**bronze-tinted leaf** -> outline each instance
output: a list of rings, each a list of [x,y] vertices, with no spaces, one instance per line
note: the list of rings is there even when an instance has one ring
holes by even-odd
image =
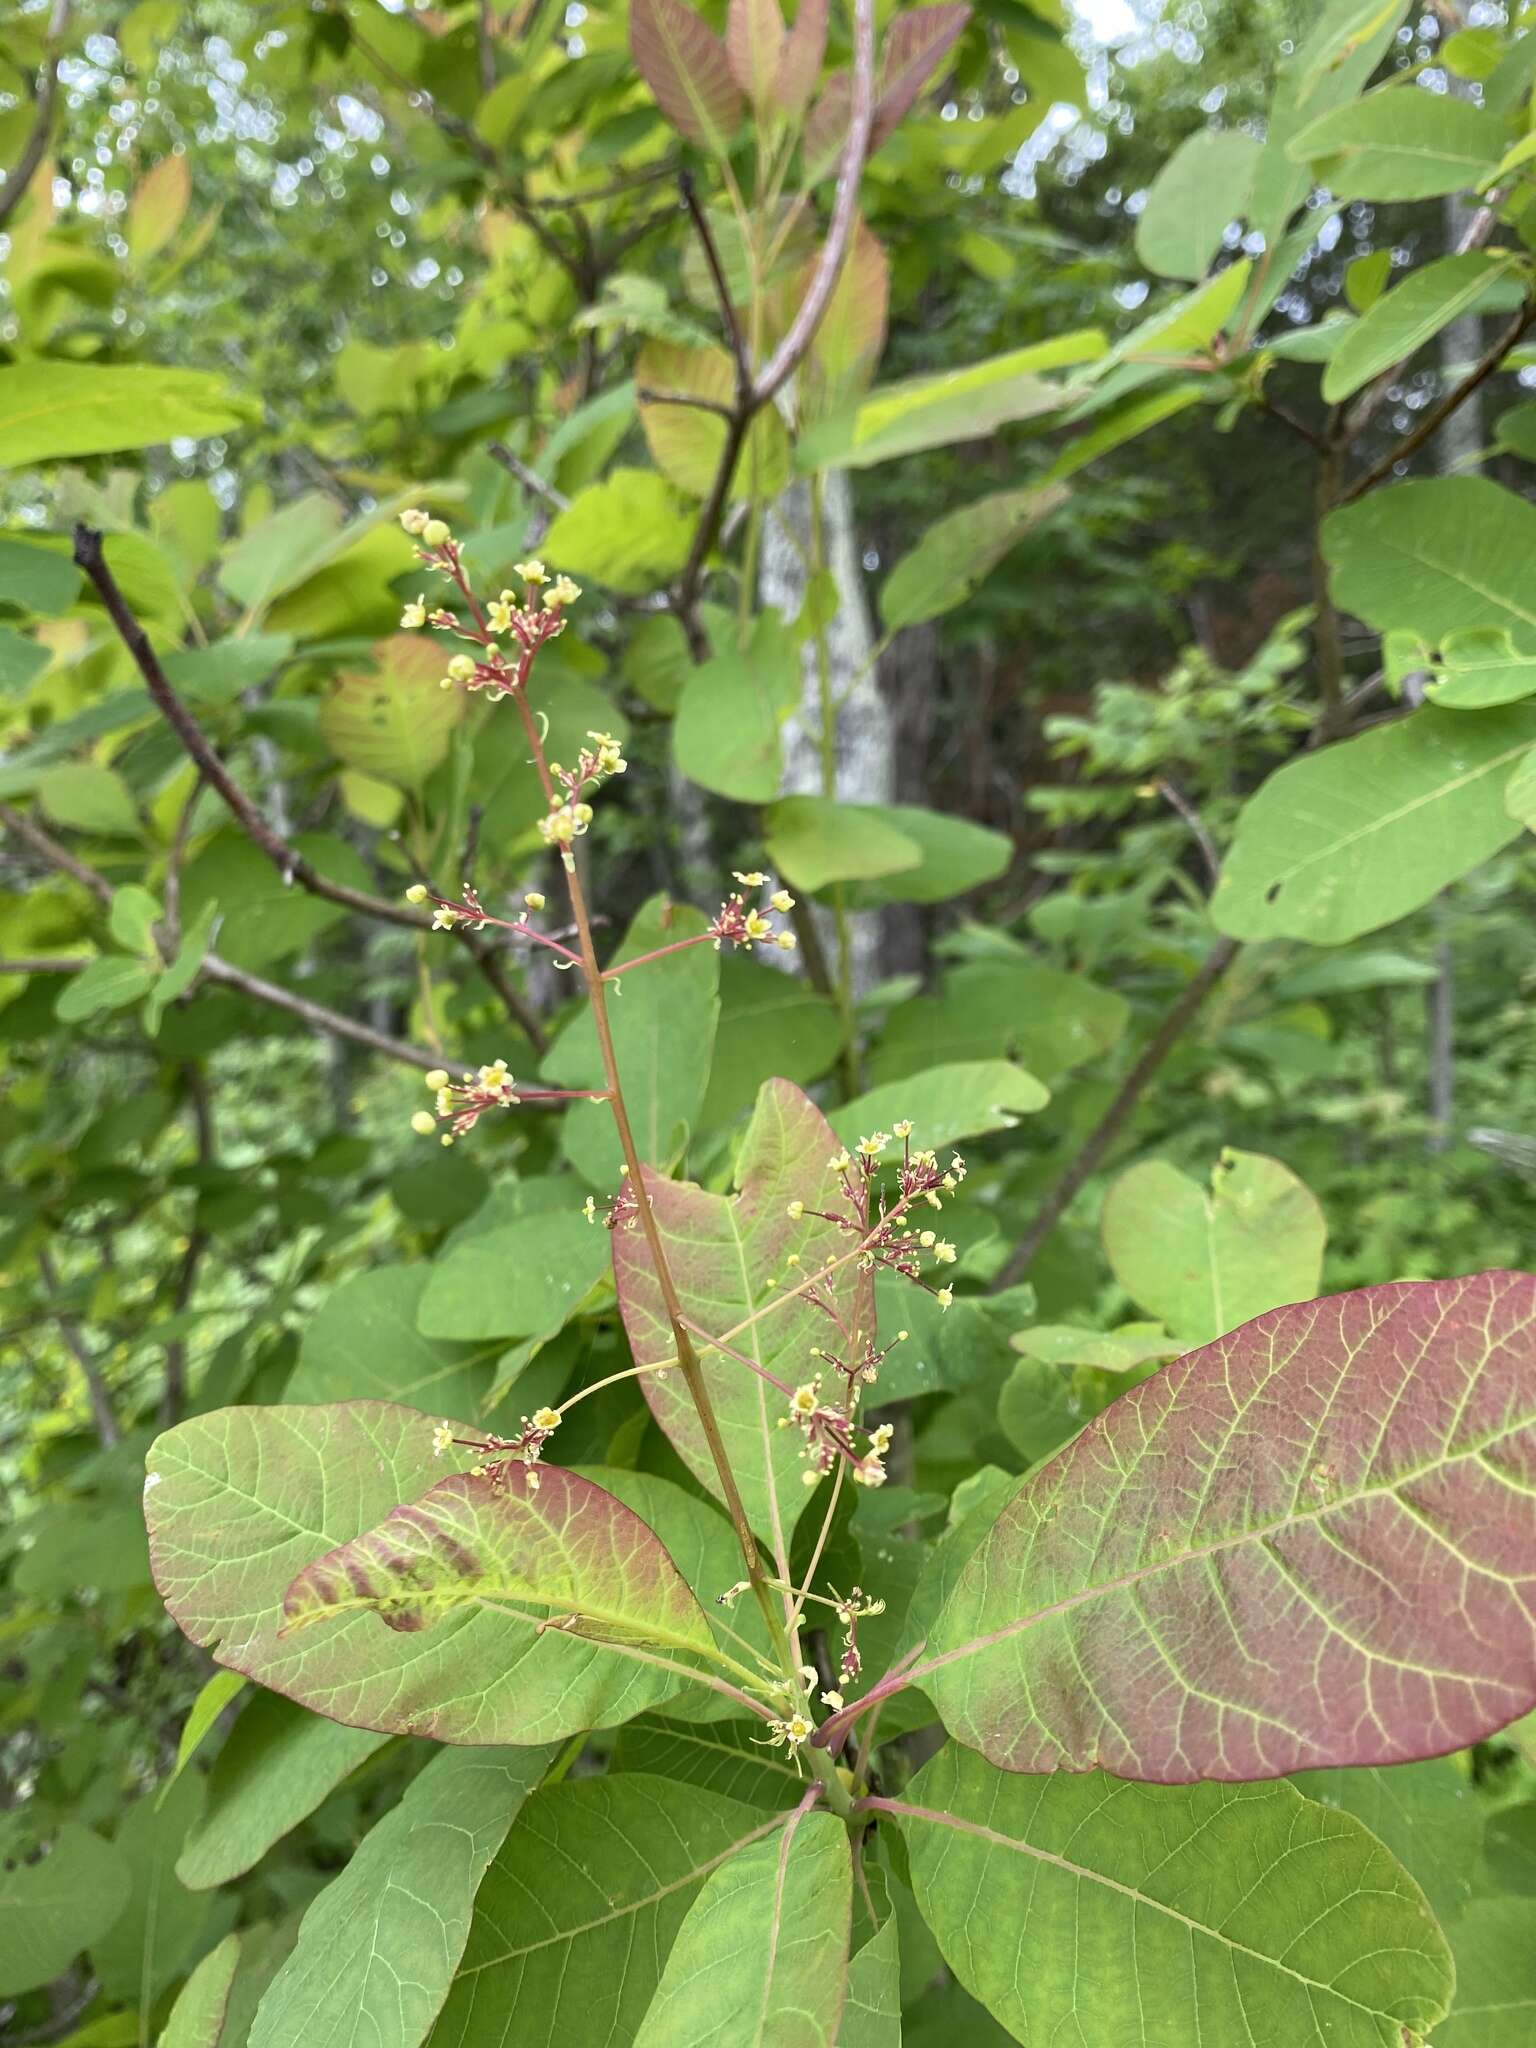
[[[1324,1765],[1387,1763],[1454,1752],[1536,1706],[1536,1278],[1507,1271],[1445,1282],[1396,1283],[1275,1310],[1177,1361],[1115,1402],[1016,1492],[964,1570],[933,1631],[931,1654],[912,1674],[954,1733],[1003,1768],[1031,1773],[1102,1766],[1122,1777],[1174,1782],[1257,1779]]]
[[[756,109],[764,109],[773,101],[785,46],[785,27],[778,0],[731,0],[727,19],[726,48],[730,69],[735,80]]]
[[[742,102],[722,41],[684,0],[633,0],[630,13],[630,47],[637,67],[651,89],[663,114],[683,136],[717,155],[724,155],[742,112]]]
[[[798,116],[808,103],[817,83],[825,55],[828,20],[828,0],[800,0],[800,6],[785,41],[777,78],[776,101],[781,110],[791,117]]]

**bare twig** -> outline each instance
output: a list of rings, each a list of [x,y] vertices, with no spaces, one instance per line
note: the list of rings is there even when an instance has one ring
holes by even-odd
[[[229,987],[253,999],[293,1015],[317,1031],[368,1047],[384,1056],[423,1071],[432,1071],[443,1067],[443,1055],[425,1051],[279,985],[273,984],[232,964],[213,952],[206,956],[201,970],[204,979]]]
[[[271,826],[234,779],[206,733],[170,683],[144,629],[134,615],[105,559],[101,534],[81,524],[74,529],[74,559],[90,579],[118,633],[138,667],[151,696],[206,781],[215,789],[247,837],[272,861],[287,884],[296,884],[308,893],[386,923],[419,932],[432,928],[430,919],[408,906],[328,879]],[[548,1045],[546,1036],[523,997],[511,986],[492,948],[461,926],[455,932],[512,1019],[540,1052]],[[99,877],[95,878],[110,900],[111,888]]]
[[[1481,387],[1536,322],[1536,299],[1527,301],[1463,380],[1423,413],[1415,427],[1339,494],[1337,504],[1350,504],[1388,478],[1398,464],[1410,458]]]
[[[57,79],[60,48],[68,22],[69,0],[54,0],[45,35],[45,57],[36,85],[33,122],[20,154],[0,190],[0,227],[7,220],[28,188],[46,150],[57,93]]]
[[[91,963],[88,957],[31,957],[0,959],[0,977],[52,973],[72,974],[81,971]]]
[[[120,1441],[121,1431],[99,1362],[86,1344],[74,1316],[56,1304],[62,1290],[48,1247],[40,1244],[37,1255],[38,1271],[46,1291],[54,1303],[53,1315],[64,1341],[79,1366],[85,1381],[89,1406],[97,1436],[105,1448],[112,1448]]]
[[[565,511],[571,502],[568,497],[536,472],[499,440],[489,443],[488,453],[514,476],[530,493],[541,498],[557,512]]]
[[[729,421],[733,418],[734,408],[729,404],[700,394],[638,386],[636,393],[637,402],[642,405],[672,406],[696,409]]]
[[[1225,937],[1218,940],[1145,1047],[1095,1128],[1051,1190],[993,1284],[994,1292],[1020,1280],[1078,1192],[1091,1176],[1125,1124],[1148,1085],[1239,950],[1241,942]]]
[[[754,374],[747,343],[738,319],[722,260],[706,212],[699,199],[691,172],[684,170],[678,176],[680,194],[700,241],[730,343],[735,376],[738,407],[748,402],[753,391]]]
[[[1214,890],[1220,879],[1221,866],[1219,852],[1204,820],[1196,806],[1168,778],[1159,778],[1157,786],[1161,794],[1182,819],[1195,839],[1204,863],[1210,888]]]
[[[102,904],[110,905],[114,893],[111,884],[98,872],[79,860],[31,817],[17,811],[8,803],[0,802],[0,822],[11,835],[26,844],[47,863],[70,877],[93,894]]]

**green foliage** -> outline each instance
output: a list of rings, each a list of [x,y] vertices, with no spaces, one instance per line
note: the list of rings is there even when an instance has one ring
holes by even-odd
[[[20,2],[0,66],[0,1145],[4,1145],[0,1571],[0,2033],[88,2048],[549,2043],[876,2048],[997,2041],[1524,2044],[1536,2013],[1531,1281],[1527,1278],[1536,1086],[1526,1011],[1536,789],[1529,371],[1534,34],[1520,14],[1462,29],[1378,0],[1219,0],[1113,35],[1054,6],[644,0],[601,11]]]

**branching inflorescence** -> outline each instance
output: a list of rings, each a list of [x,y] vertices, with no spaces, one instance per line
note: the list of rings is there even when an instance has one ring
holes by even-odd
[[[513,702],[546,800],[537,830],[564,867],[573,923],[558,933],[531,922],[548,908],[543,893],[527,891],[516,917],[496,916],[468,881],[452,896],[419,881],[405,892],[413,904],[433,906],[432,929],[479,933],[491,927],[552,955],[557,971],[577,970],[586,985],[605,1062],[605,1089],[537,1090],[517,1081],[501,1058],[452,1078],[444,1068],[426,1074],[434,1105],[412,1117],[413,1128],[450,1146],[491,1112],[560,1099],[606,1100],[611,1105],[625,1158],[602,1220],[612,1230],[643,1230],[673,1327],[677,1354],[615,1377],[682,1368],[714,1451],[721,1489],[742,1543],[748,1576],[717,1597],[726,1606],[749,1589],[758,1598],[778,1655],[759,1688],[778,1711],[765,1710],[770,1742],[809,1756],[819,1777],[830,1768],[820,1751],[806,1748],[816,1729],[812,1699],[836,1714],[861,1672],[857,1623],[885,1605],[855,1586],[847,1596],[810,1590],[844,1477],[869,1488],[885,1483],[892,1425],[859,1421],[859,1405],[903,1331],[882,1348],[877,1334],[871,1279],[883,1269],[924,1288],[947,1310],[952,1290],[929,1276],[956,1261],[956,1247],[926,1223],[966,1176],[963,1159],[914,1146],[910,1121],[874,1132],[825,1162],[836,1192],[826,1208],[798,1198],[787,1205],[788,1221],[814,1219],[833,1227],[846,1244],[811,1271],[791,1252],[782,1288],[731,1330],[697,1329],[682,1313],[633,1143],[604,1006],[606,989],[630,972],[693,946],[791,951],[796,935],[780,921],[796,907],[793,896],[762,871],[742,869],[704,931],[603,968],[597,961],[574,849],[594,819],[593,797],[628,765],[614,736],[594,730],[570,766],[547,757],[545,728],[526,700],[537,653],[562,633],[580,587],[534,558],[515,565],[523,587],[482,604],[466,576],[461,547],[444,521],[410,510],[401,517],[424,567],[452,584],[458,604],[430,606],[424,593],[404,607],[402,626],[448,631],[472,649],[449,658],[441,685]],[[811,1564],[799,1588],[764,1572],[697,1368],[698,1354],[718,1353],[772,1385],[783,1402],[778,1428],[801,1432],[806,1487],[835,1478]],[[523,1419],[513,1436],[459,1437],[446,1422],[434,1431],[434,1450],[472,1452],[474,1473],[498,1484],[515,1464],[533,1491],[544,1450],[566,1411],[595,1386]],[[754,1324],[797,1301],[824,1316],[833,1334],[809,1353],[821,1369],[798,1385],[781,1378],[741,1346]],[[827,1608],[844,1631],[835,1685],[823,1685],[814,1666],[799,1661],[799,1619],[807,1600]],[[857,1281],[851,1310],[836,1283],[851,1268]],[[583,1205],[589,1222],[599,1218],[596,1197]]]

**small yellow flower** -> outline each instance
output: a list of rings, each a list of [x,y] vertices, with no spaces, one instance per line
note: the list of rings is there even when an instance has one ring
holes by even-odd
[[[424,1078],[426,1087],[437,1092],[447,1086],[449,1078],[447,1071],[439,1068],[429,1071]]]
[[[861,1156],[870,1160],[878,1159],[890,1142],[889,1134],[877,1130],[869,1136],[860,1139],[857,1150]]]
[[[445,1422],[439,1422],[433,1430],[432,1445],[434,1456],[443,1456],[453,1444],[453,1430],[451,1425]]]
[[[460,920],[460,913],[448,905],[440,905],[435,909],[431,928],[438,930],[451,930]]]
[[[454,1093],[450,1086],[444,1085],[438,1088],[435,1099],[438,1117],[447,1117],[453,1114],[456,1107]]]
[[[894,1137],[905,1140],[911,1136],[913,1128],[912,1120],[904,1119],[893,1123],[892,1132]]]
[[[487,1090],[498,1090],[511,1084],[511,1077],[505,1059],[499,1059],[480,1068],[477,1077],[480,1087]]]
[[[545,610],[558,610],[574,604],[582,595],[580,586],[567,576],[561,575],[554,580],[542,599]]]
[[[582,1212],[589,1224],[595,1223],[596,1217],[596,1209],[595,1198],[589,1194],[584,1203]]]
[[[399,515],[400,524],[407,533],[413,536],[422,535],[428,523],[428,514],[422,509],[407,509]]]
[[[406,901],[415,904],[426,902],[429,892],[425,885],[417,882],[406,889],[405,894]]]
[[[786,1213],[790,1220],[800,1221],[805,1213],[805,1203],[800,1200],[793,1200],[787,1206]]]
[[[504,594],[502,598],[491,601],[487,607],[487,623],[491,633],[502,634],[511,631],[514,607]]]
[[[934,1257],[940,1263],[952,1263],[956,1262],[957,1252],[955,1245],[947,1241],[939,1240],[933,1246]]]
[[[530,891],[525,894],[523,899],[526,909],[533,912],[541,912],[546,906],[546,897],[542,892]]]
[[[402,612],[400,623],[402,628],[418,628],[425,625],[427,613],[423,594],[419,594],[415,600],[406,604]]]
[[[786,914],[794,908],[796,899],[786,890],[780,889],[772,894],[769,900],[771,908],[781,914]]]
[[[796,935],[790,931],[782,931],[775,936],[773,943],[780,950],[791,951],[796,949],[798,942]]]
[[[544,563],[535,557],[531,559],[513,564],[514,572],[528,584],[537,585],[543,584],[547,579],[547,572]]]
[[[745,920],[745,930],[749,938],[757,942],[773,938],[773,929],[768,919],[759,912],[754,910],[748,914]]]
[[[768,879],[766,875],[760,871],[733,871],[733,879],[744,887],[754,889],[763,887]]]
[[[547,1406],[537,1410],[532,1419],[534,1426],[543,1431],[552,1431],[560,1425],[561,1417],[560,1412]]]
[[[808,1418],[814,1415],[818,1406],[818,1383],[803,1383],[795,1389],[789,1404],[791,1416],[799,1418]]]
[[[831,1171],[838,1172],[846,1170],[851,1164],[851,1158],[848,1150],[844,1148],[831,1158],[829,1163]]]
[[[419,1135],[430,1135],[437,1129],[437,1119],[428,1110],[421,1110],[412,1115],[411,1127]]]
[[[814,1731],[814,1725],[804,1714],[796,1713],[782,1724],[786,1740],[790,1747],[797,1747],[803,1744]]]
[[[919,1243],[922,1248],[931,1250],[937,1242],[936,1233],[930,1230],[925,1230],[919,1234]]]
[[[820,1693],[821,1703],[835,1712],[842,1710],[845,1704],[844,1696],[838,1691],[830,1689]]]
[[[428,548],[435,549],[441,548],[451,540],[451,531],[447,524],[440,519],[432,518],[427,520],[421,531],[421,539]]]
[[[465,653],[453,657],[447,664],[448,677],[457,682],[467,682],[474,678],[477,664],[474,659]]]
[[[947,1310],[953,1300],[953,1294],[951,1289],[946,1286],[938,1289],[935,1297],[942,1310]]]

